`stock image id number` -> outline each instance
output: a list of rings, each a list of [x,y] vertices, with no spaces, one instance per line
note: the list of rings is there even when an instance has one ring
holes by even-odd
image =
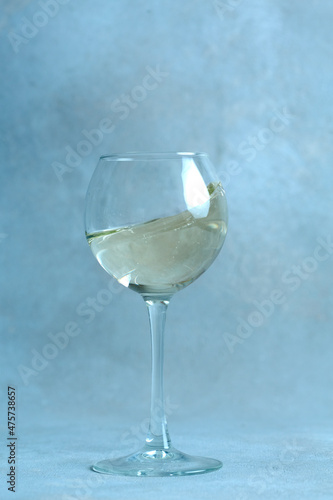
[[[15,414],[15,406],[16,404],[15,399],[16,395],[15,393],[15,389],[11,387],[8,387],[8,426],[9,436],[15,436],[15,419],[16,421]]]

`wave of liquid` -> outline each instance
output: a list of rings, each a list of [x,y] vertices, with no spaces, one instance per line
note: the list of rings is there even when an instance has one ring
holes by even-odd
[[[200,217],[200,207],[196,207],[195,211],[185,211],[176,215],[147,222],[143,224],[95,233],[87,235],[88,241],[95,256],[104,269],[122,284],[144,295],[155,295],[172,294],[190,284],[208,268],[217,256],[224,242],[227,229],[227,210],[224,192],[219,185],[214,186],[208,185],[209,192],[214,192],[205,204],[204,217]]]

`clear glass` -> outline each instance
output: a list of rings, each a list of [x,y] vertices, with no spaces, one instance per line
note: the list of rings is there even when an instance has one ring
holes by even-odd
[[[198,278],[212,263],[222,248],[227,230],[227,205],[224,191],[206,153],[126,153],[101,157],[90,182],[86,198],[85,226],[87,240],[94,255],[103,268],[121,284],[139,293],[145,301],[148,308],[151,334],[152,356],[152,378],[150,424],[147,438],[141,449],[121,458],[104,460],[93,466],[93,470],[101,473],[134,476],[168,476],[206,473],[220,468],[222,464],[219,460],[186,455],[173,447],[169,435],[164,408],[163,381],[163,353],[164,329],[167,307],[172,296]]]

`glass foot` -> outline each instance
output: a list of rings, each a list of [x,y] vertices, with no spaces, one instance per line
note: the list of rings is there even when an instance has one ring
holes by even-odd
[[[96,472],[107,474],[130,476],[178,476],[208,473],[217,470],[223,466],[219,460],[201,457],[191,456],[183,453],[172,447],[168,449],[153,449],[145,447],[137,452],[124,457],[100,461],[91,468]]]

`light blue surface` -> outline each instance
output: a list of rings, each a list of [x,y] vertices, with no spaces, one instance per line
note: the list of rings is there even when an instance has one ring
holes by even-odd
[[[8,383],[17,387],[18,480],[16,498],[20,500],[75,497],[91,499],[142,499],[154,488],[160,498],[311,499],[332,498],[333,415],[332,328],[332,184],[332,107],[333,5],[329,2],[293,0],[147,1],[112,0],[45,2],[2,0],[0,19],[1,100],[0,245],[2,272],[0,367],[1,474],[0,497],[6,497],[6,393]],[[223,251],[211,268],[196,282],[173,298],[168,312],[166,346],[166,392],[169,403],[169,425],[174,444],[186,452],[209,455],[225,462],[221,472],[200,477],[157,480],[105,479],[95,488],[96,476],[86,468],[97,460],[133,451],[148,415],[150,388],[150,352],[147,315],[142,298],[112,282],[95,261],[85,241],[83,223],[84,194],[100,154],[133,150],[208,151],[225,185],[229,206],[229,232]],[[289,443],[301,447],[286,458]],[[87,483],[88,493],[75,493]]]

